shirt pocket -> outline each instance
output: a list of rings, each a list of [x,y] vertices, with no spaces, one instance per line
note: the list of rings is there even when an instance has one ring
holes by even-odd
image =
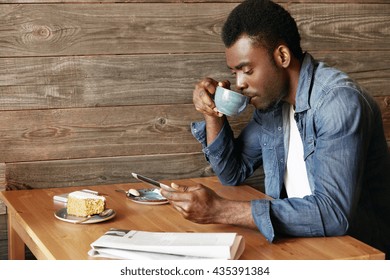
[[[304,152],[304,160],[306,161],[309,156],[314,153],[315,147],[315,138],[312,136],[308,137],[307,137],[304,142],[304,148],[303,146]]]
[[[262,148],[263,163],[263,167],[265,175],[269,178],[274,174],[277,169],[277,155],[275,149],[275,136],[269,135],[267,133],[263,133],[261,138],[260,141]]]

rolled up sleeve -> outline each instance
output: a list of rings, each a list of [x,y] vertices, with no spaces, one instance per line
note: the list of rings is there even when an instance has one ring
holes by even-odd
[[[268,200],[255,200],[251,201],[251,206],[252,216],[257,227],[267,240],[268,242],[272,242],[274,239],[275,235],[269,213],[270,213],[270,201]]]

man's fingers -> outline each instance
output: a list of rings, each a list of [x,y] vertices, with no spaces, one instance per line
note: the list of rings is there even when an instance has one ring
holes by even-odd
[[[219,81],[218,86],[225,88],[230,89],[231,84],[229,80],[225,80],[220,82]]]
[[[176,190],[179,190],[180,186],[177,184],[173,182],[172,181],[171,186],[172,188]]]
[[[193,102],[195,106],[196,110],[204,114],[207,113],[205,114],[213,115],[213,108],[215,108],[215,106],[214,102],[209,94],[204,88],[197,90],[194,91]]]
[[[177,191],[184,192],[185,192],[189,189],[188,188],[187,186],[181,186],[173,182],[171,183],[171,187]]]
[[[215,105],[213,95],[215,94],[216,88],[218,85],[226,88],[230,88],[230,82],[227,80],[219,82],[213,79],[209,78],[205,78],[195,86],[193,93],[193,102],[197,111],[203,114],[215,117],[219,117],[219,118],[223,116],[223,114],[217,111]]]
[[[211,94],[214,94],[215,92],[216,87],[218,84],[218,82],[213,79],[209,78],[206,78],[206,79],[202,81],[202,84],[205,89]]]
[[[179,185],[175,183],[171,183],[171,188],[175,190],[171,191],[166,191],[162,189],[161,192],[162,196],[163,196],[169,200],[176,202],[174,203],[181,202],[188,202],[193,200],[193,199],[196,195],[196,191],[202,188],[202,185],[190,186]]]

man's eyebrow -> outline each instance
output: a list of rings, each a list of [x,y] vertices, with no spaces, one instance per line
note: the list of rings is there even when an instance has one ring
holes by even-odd
[[[247,62],[243,62],[237,65],[232,68],[233,67],[226,66],[229,68],[227,69],[234,70],[232,69],[238,70],[242,69],[244,67],[249,65],[251,63]]]

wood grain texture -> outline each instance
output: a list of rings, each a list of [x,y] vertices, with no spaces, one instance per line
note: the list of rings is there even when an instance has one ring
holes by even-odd
[[[11,191],[0,193],[5,200],[11,211],[11,215],[15,218],[11,227],[15,228],[24,241],[38,259],[89,259],[87,254],[91,243],[103,234],[110,228],[116,228],[162,232],[235,232],[243,236],[246,244],[246,248],[240,259],[384,259],[383,253],[359,241],[348,236],[321,238],[282,238],[271,245],[259,231],[246,228],[220,224],[196,224],[185,219],[169,204],[156,206],[139,204],[131,202],[121,193],[115,191],[115,189],[144,188],[149,185],[139,182],[132,184],[97,186],[88,187],[106,196],[107,208],[113,208],[117,213],[114,219],[99,224],[85,225],[71,225],[53,217],[53,213],[64,205],[53,203],[53,195],[76,190],[75,186],[68,189],[53,189],[21,191]],[[255,199],[269,199],[264,194],[257,192],[249,186],[231,187],[222,186],[215,177],[210,178],[196,178],[177,181],[179,184],[190,185],[201,183],[211,188],[220,195],[228,199],[247,201]],[[21,250],[13,250],[17,257]],[[87,226],[89,230],[84,230],[79,232]]]
[[[207,163],[202,152],[181,154],[179,153],[172,154],[141,156],[96,158],[88,158],[76,160],[40,161],[7,164],[7,175],[8,189],[25,189],[77,186],[86,186],[94,184],[105,184],[134,182],[131,172],[142,174],[159,180],[164,179],[179,179],[192,177],[209,176],[214,175],[213,171]],[[262,170],[259,169],[252,177],[248,178],[247,183],[260,190],[264,190],[263,184],[264,176]]]
[[[69,55],[170,53],[223,52],[223,46],[220,40],[221,27],[228,14],[238,4],[234,3],[207,3],[207,10],[202,3],[138,3],[132,4],[116,3],[111,5],[79,4],[13,5],[5,4],[0,6],[0,46],[3,57]],[[313,4],[289,3],[287,8],[296,20],[302,36],[302,47],[307,50],[388,50],[390,41],[388,21],[390,14],[389,4]]]
[[[192,104],[192,93],[195,83],[203,77],[209,76],[219,80],[231,79],[231,75],[226,66],[224,53],[209,54],[178,54],[105,56],[49,57],[13,58],[0,58],[0,110],[50,109],[57,108],[79,108],[90,107],[165,104]],[[382,52],[367,52],[341,51],[339,52],[312,52],[314,57],[346,72],[370,92],[374,96],[389,96],[387,89],[390,79],[390,59],[382,59],[390,56],[390,51]]]
[[[0,112],[0,118],[3,122],[0,140],[0,162],[10,162],[57,159],[75,159],[79,158],[161,154],[191,152],[198,152],[202,148],[189,131],[191,122],[200,119],[199,113],[194,110],[193,105],[161,105],[159,106],[130,106],[56,110],[6,111]],[[231,120],[234,131],[239,131],[251,116],[251,111],[249,110],[239,117]]]
[[[210,50],[217,51],[224,51],[219,38],[221,26],[227,14],[235,5],[207,3],[207,9],[201,4],[180,4],[140,3],[138,4],[114,4],[110,5],[80,4],[69,5],[65,4],[39,5],[0,5],[0,25],[4,29],[0,33],[0,48],[3,48],[2,56],[32,56],[65,55],[119,54],[152,53],[162,53],[203,52]]]
[[[151,106],[136,106],[108,107],[83,109],[50,110],[4,111],[0,112],[0,118],[3,122],[0,140],[0,162],[16,162],[70,159],[141,155],[200,152],[201,146],[190,133],[190,122],[200,119],[198,113],[193,109],[193,105],[183,105],[177,106],[161,105],[157,107]],[[384,125],[386,132],[386,138],[390,140],[390,114],[389,97],[378,97],[377,100],[381,107]],[[248,110],[238,118],[229,119],[236,136],[251,117],[252,110]]]
[[[5,163],[0,163],[0,191],[2,191],[6,189],[6,167]],[[4,204],[0,198],[0,216],[6,213],[6,208]],[[0,235],[1,237],[1,228],[0,230]],[[1,242],[1,238],[0,237],[0,242]],[[1,220],[0,223],[1,225]],[[1,244],[0,247],[1,249]]]
[[[289,5],[289,11],[296,21],[302,38],[302,48],[308,50],[356,50],[360,51],[375,50],[388,50],[390,41],[390,28],[388,23],[390,16],[390,2],[384,5],[368,4],[358,4],[350,3],[329,5],[331,4],[318,4]]]
[[[93,184],[105,184],[116,183],[135,182],[135,179],[131,176],[131,172],[142,174],[156,179],[157,180],[168,178],[187,178],[193,176],[202,176],[212,174],[210,169],[203,169],[200,167],[205,166],[205,160],[202,153],[184,154],[177,153],[176,154],[124,157],[90,158],[75,160],[42,161],[11,164],[7,165],[7,174],[8,188],[17,189],[45,188],[52,187],[63,187],[75,185],[85,186]],[[161,166],[158,170],[156,166]]]
[[[88,107],[164,104],[192,104],[192,93],[195,83],[202,77],[211,76],[220,80],[229,78],[230,74],[227,70],[224,53],[203,55],[199,54],[181,55],[162,54],[158,55],[114,56],[43,57],[20,58],[6,58],[0,59],[0,110],[13,110]]]
[[[189,123],[200,118],[192,107],[192,90],[195,82],[206,75],[220,79],[228,78],[220,35],[223,20],[235,5],[242,1],[157,1],[99,1],[102,5],[90,0],[82,0],[77,2],[28,0],[12,1],[0,0],[0,117],[2,121],[0,133],[0,162],[6,162],[5,171],[10,188],[26,188],[48,186],[53,183],[57,186],[124,181],[128,179],[122,170],[117,178],[113,169],[124,170],[123,163],[129,163],[132,167],[141,157],[146,159],[146,166],[158,175],[161,167],[154,157],[169,155],[174,161],[181,157],[195,161],[194,166],[182,172],[187,175],[209,174],[209,166],[201,159],[200,146],[190,134]],[[390,140],[390,116],[388,87],[390,78],[389,17],[389,1],[327,1],[303,0],[298,2],[280,1],[296,18],[303,37],[302,46],[315,56],[348,73],[368,90],[380,104],[387,136]],[[246,115],[244,119],[232,121],[235,131],[239,132],[250,115]],[[260,170],[253,181],[257,182],[262,175]],[[82,170],[86,176],[79,175],[78,169]],[[179,168],[173,174],[180,176]],[[60,171],[67,170],[68,176]]]
[[[77,0],[77,3],[130,3],[157,3],[155,2],[164,3],[225,3],[240,3],[240,0],[97,0]],[[388,3],[388,0],[296,0],[293,2],[301,3],[363,3],[371,3],[375,4],[382,3]],[[42,3],[44,0],[0,0],[0,3],[6,4],[27,3]],[[74,0],[45,0],[44,3],[58,3],[75,2]],[[273,2],[283,4],[292,2],[291,0],[277,0]]]
[[[195,141],[189,130],[189,123],[202,117],[195,112],[192,103],[192,91],[195,83],[202,77],[211,76],[220,80],[231,77],[225,65],[224,49],[220,37],[221,27],[226,16],[241,0],[80,0],[76,1],[58,0],[0,0],[0,189],[22,189],[94,185],[133,182],[129,172],[135,171],[161,179],[183,178],[214,175],[201,152],[200,144]],[[386,136],[390,148],[390,96],[388,91],[390,78],[390,2],[386,0],[279,0],[296,19],[301,32],[303,48],[318,58],[348,73],[373,95],[381,108]],[[246,183],[264,191],[262,169],[257,171]],[[3,258],[7,239],[4,218],[0,223],[0,258]],[[241,119],[232,121],[236,134],[250,117],[248,113]],[[282,245],[287,249],[294,244],[294,239]],[[7,211],[0,200],[0,215]]]
[[[206,3],[204,4],[211,3],[240,3],[240,0],[99,0],[98,3],[157,3],[155,2],[164,3]],[[366,3],[375,3],[373,4],[382,3],[388,3],[388,0],[297,0],[293,2],[306,3]],[[42,0],[0,0],[0,3],[7,3],[11,4],[18,3],[42,3]],[[44,3],[62,3],[68,0],[45,0]],[[96,3],[96,0],[77,0],[77,3]],[[291,2],[291,0],[277,0],[273,1],[282,4]]]

